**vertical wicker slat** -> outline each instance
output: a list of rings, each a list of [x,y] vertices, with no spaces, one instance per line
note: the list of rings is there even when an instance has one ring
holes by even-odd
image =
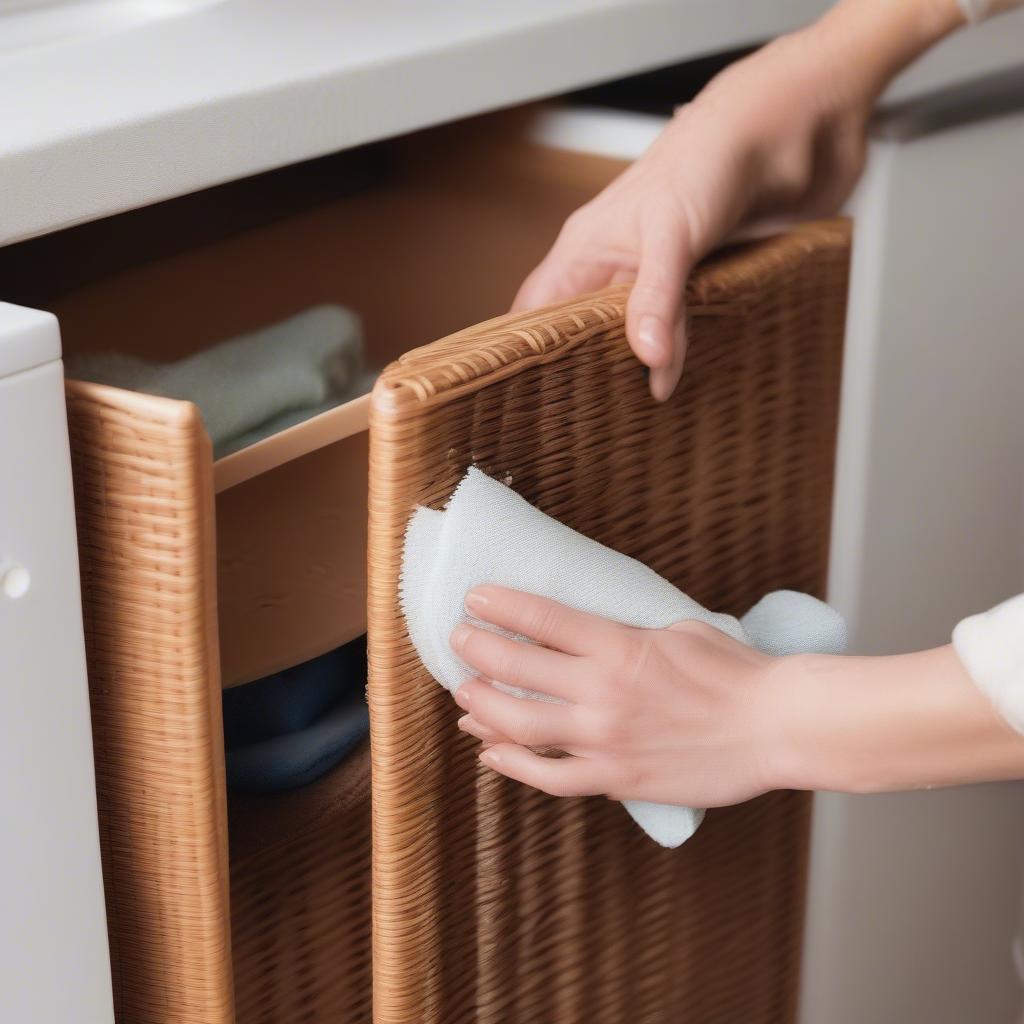
[[[487,1022],[770,1024],[793,1021],[799,963],[809,803],[801,794],[779,793],[710,815],[698,835],[679,851],[663,851],[645,837],[617,805],[602,800],[556,800],[498,778],[476,765],[474,743],[453,728],[459,710],[424,672],[406,635],[397,599],[403,532],[415,504],[442,505],[469,464],[476,464],[570,526],[646,562],[712,608],[740,612],[769,589],[785,586],[821,594],[824,588],[849,239],[845,222],[818,223],[722,255],[699,270],[690,285],[691,345],[682,390],[664,407],[650,402],[642,374],[624,342],[622,288],[535,314],[502,318],[411,353],[387,370],[375,390],[371,420],[369,599],[373,780],[374,1018],[377,1024],[455,1024]]]
[[[234,1020],[228,910],[227,831],[216,616],[212,467],[210,445],[194,405],[70,381],[67,389],[107,912],[119,1024],[231,1024]]]

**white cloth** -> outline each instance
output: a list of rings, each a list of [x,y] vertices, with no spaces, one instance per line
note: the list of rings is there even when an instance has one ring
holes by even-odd
[[[1024,734],[1024,593],[1004,602],[987,612],[971,616],[961,621],[953,631],[952,640],[955,651],[974,682],[988,697],[999,712],[1014,729]]]
[[[742,642],[749,642],[775,655],[809,650],[836,654],[845,648],[846,628],[839,614],[815,598],[786,591],[765,596],[740,622],[731,616],[709,612],[645,565],[585,537],[539,511],[510,489],[474,468],[469,470],[443,512],[420,507],[412,516],[406,534],[400,595],[409,635],[427,670],[452,693],[472,673],[450,648],[449,637],[456,624],[467,619],[463,601],[470,588],[487,582],[545,596],[578,609],[641,628],[663,628],[686,619],[703,620]],[[664,847],[677,847],[691,836],[702,820],[703,810],[626,800],[625,807],[647,833]]]

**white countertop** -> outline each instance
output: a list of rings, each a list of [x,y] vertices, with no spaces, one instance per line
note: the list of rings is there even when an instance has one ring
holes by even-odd
[[[377,0],[371,3],[319,0],[80,0],[45,8],[36,0],[5,14],[12,0],[0,0],[0,245],[308,158],[422,127],[770,37],[810,20],[828,5],[827,0]],[[920,83],[1020,60],[1024,50],[1024,20],[1012,16],[978,29],[915,75]]]
[[[371,0],[79,0],[52,11],[39,6],[0,15],[0,243],[12,241],[376,139],[771,36],[813,18],[827,0]]]

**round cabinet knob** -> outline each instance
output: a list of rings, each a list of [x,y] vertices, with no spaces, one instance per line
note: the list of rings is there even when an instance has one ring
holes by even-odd
[[[0,582],[4,595],[11,599],[18,599],[25,595],[30,587],[31,579],[29,571],[24,566],[14,565],[5,571]]]

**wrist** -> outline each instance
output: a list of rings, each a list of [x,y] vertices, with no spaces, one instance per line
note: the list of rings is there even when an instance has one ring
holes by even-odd
[[[1024,738],[1010,728],[971,681],[951,646],[907,655],[866,658],[809,655],[783,659],[770,684],[777,709],[776,743],[769,761],[779,786],[808,790],[828,790],[862,794],[915,789],[1024,777]]]
[[[948,35],[966,23],[956,0],[841,0],[806,31],[812,37],[816,48],[830,54],[829,63],[834,68],[847,68],[855,81],[855,87],[865,102],[872,105],[897,74]]]
[[[759,711],[764,723],[763,763],[767,789],[813,790],[825,788],[824,777],[832,772],[826,763],[826,752],[819,742],[824,724],[819,707],[823,686],[821,681],[828,673],[828,658],[816,655],[793,655],[780,658],[773,663],[761,688],[762,699]]]

